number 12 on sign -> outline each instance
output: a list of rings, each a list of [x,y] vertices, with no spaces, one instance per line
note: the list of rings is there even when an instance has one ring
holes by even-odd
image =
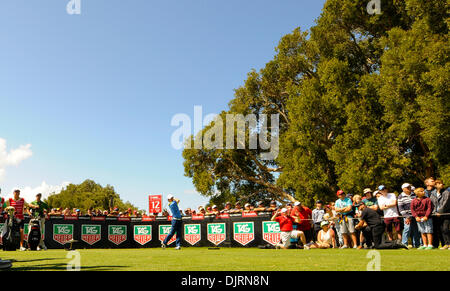
[[[161,213],[162,211],[162,195],[150,195],[149,198],[149,213]]]

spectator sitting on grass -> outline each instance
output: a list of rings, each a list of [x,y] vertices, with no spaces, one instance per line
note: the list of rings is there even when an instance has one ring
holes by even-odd
[[[323,220],[320,225],[322,229],[318,232],[317,237],[317,241],[315,244],[311,245],[311,248],[319,248],[321,249],[336,248],[336,240],[334,231],[331,229],[329,221]]]
[[[288,249],[291,243],[291,239],[300,239],[302,243],[306,246],[306,239],[303,232],[297,230],[293,230],[294,217],[290,216],[287,209],[283,207],[283,209],[276,211],[276,212],[271,219],[271,221],[276,221],[280,224],[281,238],[280,243],[276,244],[275,248]],[[305,247],[306,250],[309,247]]]
[[[411,201],[411,210],[412,216],[416,219],[418,226],[419,232],[421,233],[423,244],[419,249],[423,249],[430,250],[434,248],[432,244],[433,238],[433,225],[431,216],[433,209],[433,205],[430,198],[426,197],[424,188],[417,188],[414,192],[417,197]]]

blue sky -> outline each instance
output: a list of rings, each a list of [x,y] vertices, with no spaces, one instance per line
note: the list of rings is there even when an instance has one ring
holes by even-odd
[[[3,191],[2,196],[10,196],[12,188],[28,189],[30,193],[37,190],[52,189],[65,182],[79,183],[89,178],[103,185],[112,184],[122,198],[144,209],[148,209],[147,198],[150,194],[173,194],[181,198],[183,208],[204,204],[208,200],[194,193],[194,187],[189,179],[183,175],[181,150],[172,149],[171,136],[176,129],[169,124],[176,113],[185,113],[193,117],[194,105],[202,105],[204,115],[223,111],[233,96],[233,90],[243,84],[247,74],[252,68],[259,69],[274,56],[275,48],[281,37],[299,26],[308,29],[320,14],[324,0],[231,0],[227,1],[207,0],[156,1],[152,0],[81,0],[81,15],[69,15],[66,11],[67,0],[2,0],[0,4],[0,138],[4,141],[3,152],[0,141],[0,186]]]

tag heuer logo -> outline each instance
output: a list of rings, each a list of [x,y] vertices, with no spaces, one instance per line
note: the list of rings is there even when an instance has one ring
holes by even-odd
[[[53,225],[53,240],[63,245],[68,241],[72,240],[73,238],[73,232],[74,228],[73,224],[57,224]]]
[[[139,244],[144,245],[151,241],[152,239],[152,226],[150,225],[135,225],[134,228],[134,240],[139,243]]]
[[[171,228],[171,225],[160,225],[159,228],[159,239],[162,243],[163,242],[170,232]],[[174,235],[171,239],[167,244],[168,245],[169,245],[176,241],[176,236],[178,235]]]
[[[184,230],[184,239],[192,245],[194,245],[200,241],[201,239],[201,225],[199,224],[186,224]]]
[[[234,240],[238,242],[242,245],[244,246],[248,244],[249,242],[253,241],[255,237],[254,234],[254,222],[237,222],[233,224],[234,234]]]
[[[224,223],[211,223],[207,225],[207,239],[216,246],[220,244],[226,240],[226,224]]]
[[[82,225],[81,232],[81,240],[89,244],[90,245],[92,245],[101,240],[101,225]]]
[[[280,227],[278,222],[266,221],[264,221],[262,226],[263,226],[263,240],[273,245],[275,245],[280,242],[281,238],[281,236]]]
[[[125,225],[109,225],[108,228],[108,240],[112,242],[117,245],[118,245],[126,241],[127,239],[127,226]]]

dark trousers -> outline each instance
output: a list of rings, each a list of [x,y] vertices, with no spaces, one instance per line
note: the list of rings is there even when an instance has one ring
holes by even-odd
[[[443,245],[449,245],[450,247],[450,217],[448,216],[444,216],[442,217],[441,218],[441,231],[444,242]]]
[[[396,249],[403,248],[397,244],[393,241],[387,241],[383,240],[383,237],[386,227],[384,223],[371,228],[372,232],[373,241],[374,243],[375,249]]]
[[[368,246],[366,247],[371,247],[373,244],[373,237],[371,228],[368,226],[361,230],[363,235],[365,239],[365,244]]]
[[[166,238],[165,239],[163,243],[166,245],[175,234],[176,234],[176,247],[181,246],[182,228],[182,220],[177,220],[173,219],[172,222],[172,227],[170,232]]]
[[[317,239],[317,236],[319,231],[321,230],[320,223],[314,223],[313,228],[313,239],[316,243]]]
[[[433,247],[438,248],[440,244],[445,245],[443,234],[441,230],[444,218],[442,217],[433,216],[432,218],[433,222],[433,238],[432,243]]]

